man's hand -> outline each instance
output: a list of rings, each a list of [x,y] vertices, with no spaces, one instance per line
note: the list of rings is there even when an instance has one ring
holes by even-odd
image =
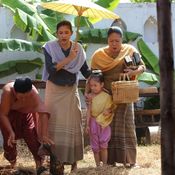
[[[15,136],[14,132],[11,132],[9,135],[8,141],[7,142],[8,146],[13,147],[14,145],[15,144],[16,144]]]

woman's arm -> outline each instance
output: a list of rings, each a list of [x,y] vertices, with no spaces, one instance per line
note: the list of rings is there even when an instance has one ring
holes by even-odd
[[[87,62],[85,61],[80,70],[82,74],[86,79],[90,76],[91,72],[91,71],[88,65],[87,66]]]
[[[139,65],[135,66],[134,65],[134,70],[131,65],[131,67],[126,67],[124,70],[124,72],[128,74],[130,76],[134,76],[139,75],[145,71],[146,69],[145,65],[142,59],[140,57],[140,61]]]
[[[46,68],[49,74],[53,74],[57,71],[58,71],[64,67],[64,66],[70,62],[76,57],[74,53],[76,51],[71,51],[69,55],[67,56],[69,57],[66,57],[61,61],[58,63],[54,63],[52,62],[52,58],[46,50],[47,49],[42,49],[44,50],[45,60]]]
[[[124,69],[124,72],[128,74],[130,76],[141,75],[139,74],[143,73],[146,69],[144,65],[139,65],[136,70],[135,68],[134,70],[130,68],[129,67]]]
[[[52,58],[46,50],[47,49],[43,49],[45,57],[45,63],[47,71],[50,75],[53,74],[57,71],[56,68],[56,63],[52,63]]]
[[[70,51],[69,55],[63,59],[63,60],[56,64],[56,69],[57,71],[63,68],[63,67],[74,59],[76,58],[78,51],[78,45],[76,44],[74,44]]]

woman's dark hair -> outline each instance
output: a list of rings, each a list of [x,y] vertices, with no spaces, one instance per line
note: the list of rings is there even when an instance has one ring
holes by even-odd
[[[56,27],[56,31],[58,31],[58,29],[62,26],[68,26],[68,28],[69,28],[71,32],[73,32],[71,23],[68,21],[64,20],[64,21],[59,22]]]
[[[120,35],[122,39],[123,35],[123,32],[121,28],[117,26],[113,26],[109,28],[107,34],[108,38],[112,33],[116,33]]]
[[[28,92],[32,90],[32,80],[30,78],[26,77],[27,78],[17,78],[14,83],[14,88],[15,92],[20,93],[24,93]]]
[[[96,80],[97,82],[102,83],[104,82],[104,78],[101,70],[92,70],[92,72],[90,76],[89,77],[89,81],[92,79]]]

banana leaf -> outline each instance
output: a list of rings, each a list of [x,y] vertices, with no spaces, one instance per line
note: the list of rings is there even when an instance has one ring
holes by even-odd
[[[40,58],[36,58],[32,60],[18,60],[8,61],[2,64],[0,64],[0,78],[10,75],[15,73],[22,74],[28,73],[36,69],[37,68],[41,68],[43,65],[42,59]]]
[[[29,33],[29,35],[33,37],[33,41],[34,40],[37,38],[40,38],[41,41],[46,41],[51,40],[56,38],[50,33],[50,32],[48,27],[42,19],[38,14],[36,7],[33,6],[23,0],[2,0],[2,5],[10,9],[14,14],[14,21],[17,26],[18,27],[23,31]],[[39,36],[40,34],[40,37],[37,37],[37,33]],[[44,34],[42,39],[42,34]]]
[[[93,26],[91,22],[89,21],[87,17],[82,16],[81,15],[80,20],[79,24],[78,23],[79,18],[78,20],[79,17],[76,16],[74,19],[74,24],[76,28],[78,25],[80,26],[79,27],[93,28]]]
[[[41,42],[42,41],[47,41],[55,38],[50,32],[43,27],[41,23],[39,23],[37,18],[36,17],[35,19],[36,15],[32,16],[30,16],[26,13],[22,11],[19,9],[18,8],[15,12],[14,17],[14,21],[17,26],[18,27],[24,32],[29,33],[29,34],[32,38],[32,39],[36,40],[36,39],[38,35],[42,36]],[[45,31],[45,35],[41,35],[43,34],[43,30]],[[48,27],[47,28],[48,30]]]
[[[126,31],[128,32],[123,32],[123,43],[127,43],[131,41],[135,41],[137,38],[143,36],[141,34],[137,33],[130,32]]]
[[[87,29],[85,30],[80,30],[79,33],[79,38],[82,42],[87,43],[101,43],[106,44],[107,42],[107,33],[108,29]],[[128,32],[124,32],[123,42],[128,43],[129,41],[133,41],[137,39],[137,38],[141,36],[141,35],[137,33],[130,32],[126,31]]]
[[[0,39],[0,52],[5,51],[3,50],[14,51],[34,51],[41,52],[41,44],[40,44],[37,42],[30,42],[25,40],[17,39]]]
[[[15,11],[17,8],[20,9],[28,14],[32,16],[35,12],[36,14],[36,8],[32,5],[23,0],[1,0],[1,4],[4,6],[8,7],[9,9],[15,13]]]
[[[50,30],[53,35],[55,34],[56,30],[56,26],[58,22],[59,22],[63,19],[61,19],[58,21],[56,18],[52,17],[42,14],[41,15],[41,16],[44,22],[46,23]]]
[[[138,76],[138,81],[141,81],[150,85],[159,84],[159,80],[157,76],[155,74],[147,72],[145,72],[141,74]]]
[[[143,40],[144,39],[139,39],[139,41],[137,43],[138,48],[142,56],[143,61],[144,61],[148,69],[149,69],[157,75],[160,75],[159,64],[158,58],[157,57],[146,44]]]

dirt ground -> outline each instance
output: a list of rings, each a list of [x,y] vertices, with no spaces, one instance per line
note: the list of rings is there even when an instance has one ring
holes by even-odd
[[[152,144],[154,145],[144,146],[138,146],[137,149],[137,163],[141,166],[138,168],[132,168],[134,169],[124,168],[122,164],[118,164],[114,167],[115,166],[109,166],[98,168],[95,167],[95,164],[92,152],[89,146],[88,145],[85,149],[84,155],[84,159],[78,162],[78,169],[76,173],[70,173],[70,166],[65,166],[65,175],[159,175],[161,174],[160,161],[161,163],[160,156],[160,145],[158,144]],[[35,175],[35,169],[34,162],[31,155],[25,145],[20,143],[18,143],[18,159],[16,170],[6,169],[5,168],[8,164],[8,163],[3,157],[3,151],[1,147],[0,152],[0,175]],[[18,169],[22,170],[26,170],[20,173],[19,172]]]

